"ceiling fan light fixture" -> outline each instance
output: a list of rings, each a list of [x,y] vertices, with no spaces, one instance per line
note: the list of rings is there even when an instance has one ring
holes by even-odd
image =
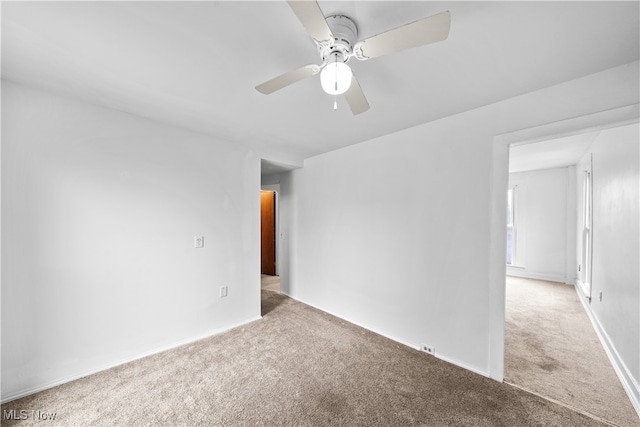
[[[451,17],[449,11],[426,17],[364,39],[359,39],[357,26],[353,20],[343,14],[325,16],[316,0],[286,0],[292,10],[315,43],[322,61],[321,65],[309,64],[290,71],[256,86],[256,90],[264,94],[269,94],[302,80],[320,73],[321,86],[326,93],[334,96],[334,110],[337,109],[337,95],[343,94],[354,116],[369,110],[369,104],[358,82],[347,63],[353,57],[362,61],[441,41],[447,39],[451,24]]]
[[[351,84],[353,74],[351,68],[346,63],[337,61],[335,62],[331,62],[323,68],[320,74],[321,86],[326,93],[332,95],[338,95],[342,94],[348,90]]]

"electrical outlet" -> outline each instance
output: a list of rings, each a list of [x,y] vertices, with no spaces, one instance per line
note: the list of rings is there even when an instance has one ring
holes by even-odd
[[[194,247],[197,248],[203,248],[204,246],[204,236],[195,236],[194,239]]]
[[[227,286],[224,286],[220,287],[220,297],[222,298],[227,297],[228,293],[228,288]]]
[[[422,351],[432,355],[435,355],[435,348],[436,347],[425,344],[421,344],[420,349]]]

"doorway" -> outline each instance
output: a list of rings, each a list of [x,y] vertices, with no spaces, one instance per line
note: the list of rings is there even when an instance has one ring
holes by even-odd
[[[579,391],[571,388],[577,381],[570,381],[572,361],[576,356],[572,351],[577,348],[576,343],[582,344],[579,331],[591,326],[571,285],[576,280],[576,166],[586,154],[598,133],[592,132],[542,140],[534,142],[515,142],[509,146],[509,162],[506,212],[506,250],[505,365],[504,376],[505,382],[569,404],[573,401],[565,396],[579,395]]]
[[[277,276],[276,261],[276,192],[273,191],[261,190],[261,200],[260,204],[261,220],[261,275]]]
[[[278,248],[277,244],[278,228],[278,194],[277,189],[263,189],[261,191],[260,213],[261,223],[261,278],[260,282],[261,290],[261,316],[267,315],[282,303],[283,297],[280,292],[280,278],[278,275]]]
[[[591,283],[592,163],[592,146],[605,131],[599,128],[526,144],[512,144],[509,149],[509,172],[506,197],[506,234],[507,273],[506,284],[504,381],[514,386],[558,402],[586,414],[621,425],[635,419],[633,408],[593,327],[575,284]],[[510,231],[517,223],[519,232],[516,236]]]

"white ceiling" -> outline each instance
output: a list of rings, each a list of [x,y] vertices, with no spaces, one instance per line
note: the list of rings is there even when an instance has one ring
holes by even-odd
[[[445,10],[451,11],[452,26],[446,41],[363,62],[350,61],[372,109],[355,117],[340,98],[338,111],[332,111],[333,99],[321,90],[318,75],[267,96],[256,92],[255,85],[303,64],[319,63],[314,44],[285,1],[262,2],[2,2],[2,78],[53,90],[97,104],[200,131],[257,150],[276,170],[286,164],[301,164],[302,159],[396,131],[640,59],[639,2],[400,2],[396,1],[318,2],[325,15],[339,13],[348,15],[357,23],[361,39]]]

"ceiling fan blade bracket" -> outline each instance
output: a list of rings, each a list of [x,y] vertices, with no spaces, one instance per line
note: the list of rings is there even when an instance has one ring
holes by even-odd
[[[352,56],[361,61],[365,61],[366,60],[370,58],[368,57],[363,53],[362,48],[366,41],[359,41],[354,47]]]
[[[333,38],[330,40],[319,41],[314,39],[313,41],[314,41],[317,47],[318,51],[321,55],[322,57],[323,52],[326,52],[331,51],[335,43],[335,41]]]

